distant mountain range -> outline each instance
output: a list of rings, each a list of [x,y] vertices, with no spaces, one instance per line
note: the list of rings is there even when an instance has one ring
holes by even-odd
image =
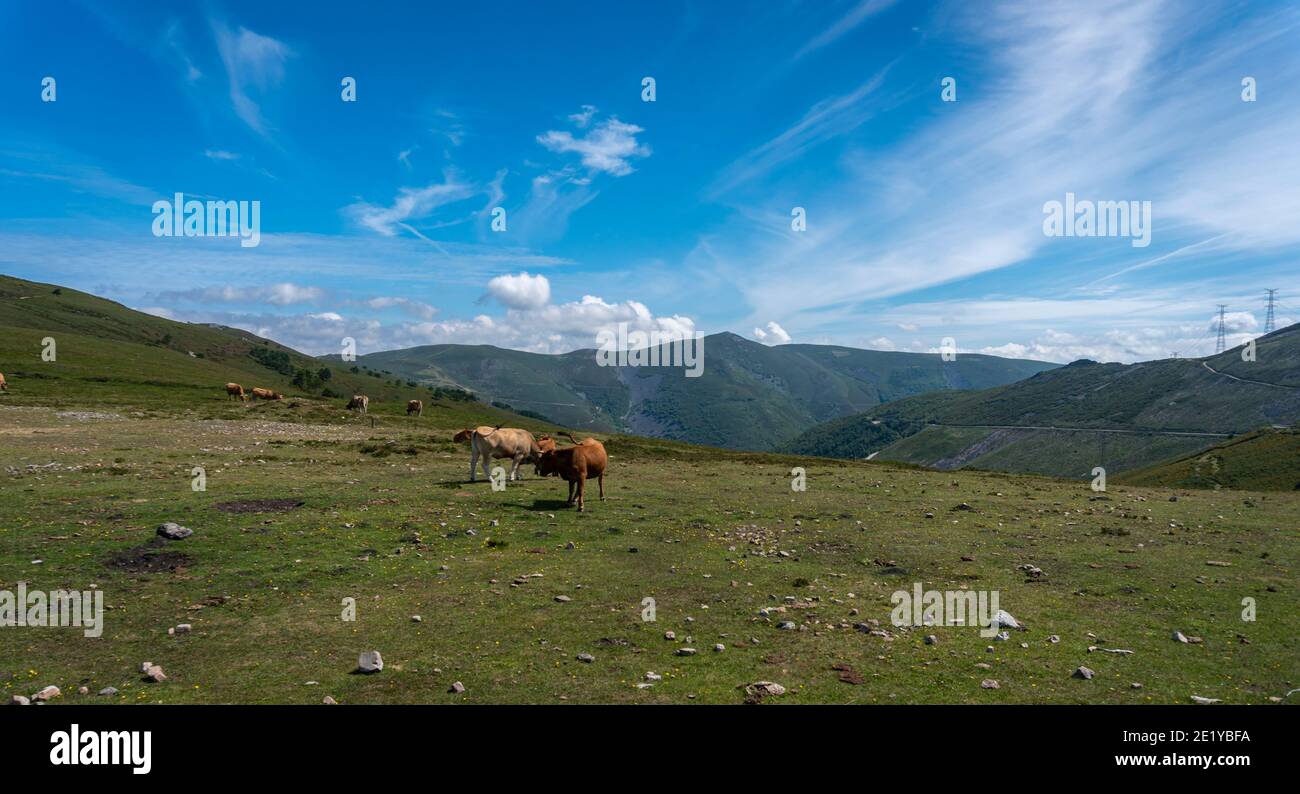
[[[783,451],[809,455],[901,461],[945,469],[970,467],[1087,478],[1094,467],[1103,466],[1110,475],[1201,451],[1232,436],[1263,428],[1294,425],[1300,418],[1300,324],[1257,339],[1253,361],[1243,360],[1242,347],[1202,359],[1169,359],[1128,365],[1081,360],[1008,385],[976,391],[938,392],[899,400],[862,413],[818,425],[779,447]]]
[[[688,378],[680,367],[599,367],[595,350],[582,350],[560,355],[542,355],[487,346],[435,345],[368,354],[357,358],[362,367],[429,385],[455,386],[475,392],[483,400],[510,406],[513,410],[545,416],[557,424],[590,431],[625,432],[735,449],[770,450],[820,422],[875,408],[892,400],[928,392],[987,388],[1010,383],[1057,366],[1049,363],[981,355],[959,355],[956,361],[944,362],[939,355],[866,350],[830,345],[790,344],[769,347],[727,332],[703,338],[703,375]]]

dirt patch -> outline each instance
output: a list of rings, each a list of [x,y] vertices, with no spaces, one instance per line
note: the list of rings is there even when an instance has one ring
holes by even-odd
[[[193,563],[192,558],[186,553],[169,549],[169,542],[158,537],[146,544],[112,553],[103,561],[106,566],[113,569],[131,573],[153,573],[182,571]]]
[[[286,512],[305,505],[303,501],[292,499],[263,499],[261,500],[245,500],[229,501],[215,504],[214,508],[223,512],[234,513]]]

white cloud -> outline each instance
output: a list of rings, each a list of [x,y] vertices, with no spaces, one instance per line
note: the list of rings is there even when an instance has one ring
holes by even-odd
[[[376,297],[363,302],[365,306],[377,310],[384,310],[390,308],[397,308],[412,316],[425,320],[430,320],[437,314],[437,309],[426,303],[403,297]]]
[[[503,275],[493,278],[488,284],[488,292],[501,303],[513,309],[533,309],[542,307],[550,301],[550,285],[548,279],[542,275],[533,276],[526,272],[515,275]]]
[[[766,326],[766,330],[756,327],[753,332],[755,338],[767,344],[788,344],[791,340],[791,336],[786,332],[784,328],[774,321],[769,321]]]
[[[577,137],[567,131],[549,131],[537,137],[538,142],[551,151],[579,154],[583,165],[592,172],[602,172],[621,177],[633,172],[629,159],[649,157],[650,149],[636,140],[636,135],[645,131],[640,126],[622,122],[612,117],[598,123],[585,136]],[[591,117],[587,117],[579,126],[584,128]]]
[[[473,196],[476,191],[471,185],[459,181],[454,172],[448,171],[444,176],[444,181],[420,188],[402,187],[390,206],[381,206],[362,201],[356,202],[343,209],[345,213],[362,226],[386,236],[394,236],[400,228],[419,235],[408,223],[426,217],[439,207],[457,202]]]
[[[166,291],[157,294],[157,299],[171,301],[211,303],[264,303],[279,306],[318,302],[326,296],[324,290],[316,287],[302,286],[286,282],[260,287],[238,287],[228,286],[201,288],[179,291]]]
[[[597,111],[597,108],[592,105],[583,105],[582,110],[578,113],[573,114],[567,117],[574,125],[580,128],[586,128]]]
[[[241,27],[236,32],[213,20],[212,25],[218,49],[227,74],[231,102],[237,115],[253,130],[264,136],[269,132],[258,103],[250,94],[266,93],[277,87],[283,79],[285,62],[292,54],[291,49],[278,40]]]
[[[856,5],[834,23],[805,44],[794,56],[796,60],[831,43],[855,28],[867,19],[891,7],[897,0],[859,0]]]
[[[241,159],[239,154],[223,150],[216,150],[208,149],[203,153],[207,158],[220,161],[231,161]]]

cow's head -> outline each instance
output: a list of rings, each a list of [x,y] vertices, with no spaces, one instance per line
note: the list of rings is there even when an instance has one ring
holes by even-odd
[[[542,435],[537,440],[537,446],[540,454],[550,451],[554,451],[556,448],[556,442],[548,435]]]
[[[561,470],[559,458],[559,453],[553,448],[537,455],[535,462],[535,472],[536,476],[554,476],[559,474]]]
[[[474,432],[472,429],[463,429],[455,434],[453,441],[458,443],[470,440],[473,436]]]

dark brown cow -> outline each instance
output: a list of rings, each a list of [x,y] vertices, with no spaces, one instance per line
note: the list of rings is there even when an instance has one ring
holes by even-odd
[[[569,485],[568,505],[575,502],[575,487],[577,507],[580,512],[585,511],[585,483],[588,478],[597,478],[599,488],[599,499],[604,500],[603,480],[608,458],[602,443],[592,437],[579,442],[569,435],[575,446],[564,448],[553,448],[539,454],[535,472],[540,476],[558,476],[567,481]]]

